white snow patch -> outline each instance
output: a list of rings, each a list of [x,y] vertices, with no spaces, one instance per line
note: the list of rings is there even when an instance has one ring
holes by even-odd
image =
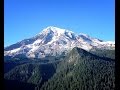
[[[28,52],[32,52],[31,51],[33,52],[37,50],[38,50],[39,46],[37,46],[33,45],[32,49]]]
[[[14,53],[20,50],[20,48],[18,48],[14,49],[7,52]]]
[[[115,44],[115,42],[113,41],[108,41],[104,42],[98,42],[101,44]]]
[[[31,44],[25,45],[29,48],[32,48],[34,46]]]
[[[34,53],[29,53],[31,54],[27,55],[27,57],[31,58],[35,58],[35,57]]]
[[[36,44],[41,42],[43,40],[39,39],[37,40],[32,44]]]
[[[53,43],[53,42],[58,40],[58,37],[57,36],[53,36],[51,41],[47,43],[49,44]]]
[[[71,37],[69,38],[72,38],[72,36],[70,32],[67,34]]]

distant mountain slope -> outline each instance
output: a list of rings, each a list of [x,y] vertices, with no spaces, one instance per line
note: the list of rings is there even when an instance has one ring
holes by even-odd
[[[102,58],[93,54],[90,53],[84,50],[78,48],[74,48],[67,56],[65,60],[58,64],[57,71],[51,79],[42,86],[43,87],[38,90],[114,90],[115,88],[115,61],[113,59],[107,58]]]
[[[85,34],[81,33],[78,35],[71,31],[64,29],[57,28],[57,27],[50,26],[46,28],[45,27],[42,32],[31,38],[22,40],[22,41],[16,43],[7,47],[5,47],[4,52],[4,56],[7,57],[19,57],[36,58],[42,58],[48,56],[60,56],[58,55],[69,53],[67,52],[73,49],[71,48],[78,47],[84,49],[88,51],[95,48],[106,49],[114,49],[115,47],[115,43],[110,41],[105,42],[101,40],[94,38],[91,37]]]

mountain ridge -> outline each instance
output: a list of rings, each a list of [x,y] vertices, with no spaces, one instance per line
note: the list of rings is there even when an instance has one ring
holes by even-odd
[[[115,76],[114,74],[115,62],[110,59],[107,60],[96,56],[96,55],[90,53],[82,49],[76,47],[72,49],[72,50],[68,56],[69,57],[65,59],[60,63],[59,64],[56,71],[57,71],[53,76],[52,78],[47,81],[49,82],[44,83],[40,89],[38,90],[57,90],[55,89],[64,90],[105,90],[103,89],[110,90],[114,90],[115,86]],[[86,55],[84,54],[85,52],[86,54]]]
[[[4,56],[10,56],[14,57],[18,55],[19,56],[24,56],[28,58],[42,58],[48,56],[52,56],[61,55],[63,53],[68,53],[72,48],[77,47],[84,49],[88,51],[94,48],[109,49],[114,49],[115,47],[115,43],[110,41],[106,42],[105,42],[102,40],[95,38],[93,38],[86,34],[81,33],[78,35],[73,32],[68,30],[55,27],[51,26],[50,26],[46,28],[45,29],[35,36],[28,39],[25,39],[12,45],[5,47],[4,52]]]

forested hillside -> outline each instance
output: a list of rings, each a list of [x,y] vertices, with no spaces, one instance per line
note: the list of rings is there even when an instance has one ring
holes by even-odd
[[[9,67],[6,70],[5,68],[5,73],[4,77],[5,79],[5,83],[6,87],[9,87],[5,90],[10,90],[10,89],[14,90],[18,89],[17,90],[42,90],[114,90],[115,86],[115,51],[113,50],[104,51],[100,50],[92,51],[88,52],[82,49],[75,47],[64,57],[65,56],[56,57],[58,58],[52,57],[47,57],[46,59],[40,60],[34,59],[30,60],[23,59],[23,61],[14,59],[13,60],[12,62],[10,61],[5,62],[5,65]]]
[[[115,74],[114,76],[115,70],[115,63],[113,59],[108,59],[108,57],[106,62],[106,58],[101,58],[97,56],[87,52],[83,50],[78,48],[74,48],[70,53],[65,60],[60,63],[57,68],[57,72],[49,81],[44,84],[40,90],[114,90],[115,86]]]

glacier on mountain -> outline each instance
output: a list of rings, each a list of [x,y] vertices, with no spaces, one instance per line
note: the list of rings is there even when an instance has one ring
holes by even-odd
[[[109,49],[114,49],[115,47],[115,42],[113,41],[103,41],[96,38],[93,38],[89,36],[86,34],[81,33],[78,35],[73,32],[68,30],[55,27],[51,26],[50,26],[46,28],[41,32],[35,36],[31,38],[27,39],[25,39],[15,44],[11,45],[7,47],[5,47],[4,52],[4,56],[10,56],[14,57],[18,55],[23,55],[29,58],[42,58],[46,56],[55,56],[68,53],[68,51],[75,47],[78,47],[84,49],[88,51],[94,48]]]

